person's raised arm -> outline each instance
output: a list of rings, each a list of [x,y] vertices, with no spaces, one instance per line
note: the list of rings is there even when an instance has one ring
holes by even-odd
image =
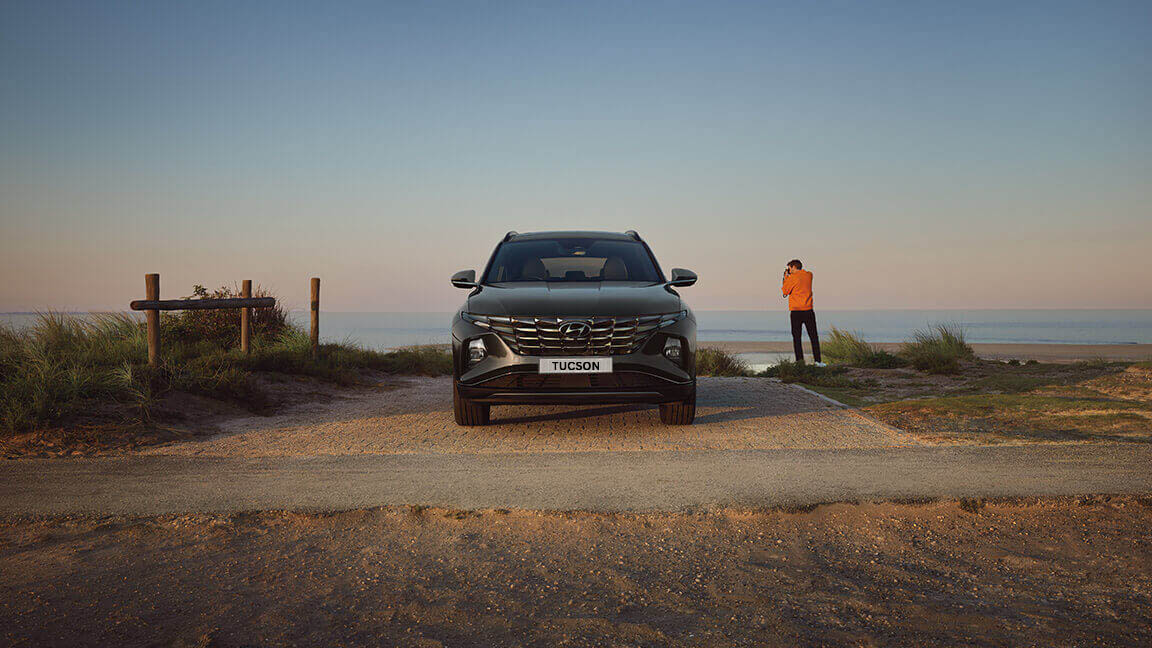
[[[782,288],[783,296],[789,296],[793,289],[795,285],[796,281],[795,277],[790,273],[784,275],[782,284]]]

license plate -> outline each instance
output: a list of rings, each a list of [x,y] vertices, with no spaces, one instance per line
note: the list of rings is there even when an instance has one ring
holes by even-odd
[[[539,363],[539,373],[546,374],[576,374],[599,373],[612,373],[612,357],[579,357],[577,358],[542,358]]]

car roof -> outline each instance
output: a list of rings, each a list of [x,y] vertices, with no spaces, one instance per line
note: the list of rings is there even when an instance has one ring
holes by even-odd
[[[545,231],[541,232],[518,233],[511,234],[505,239],[511,241],[519,241],[542,240],[560,238],[592,238],[610,240],[626,240],[633,241],[638,239],[631,233],[610,232],[602,231]]]

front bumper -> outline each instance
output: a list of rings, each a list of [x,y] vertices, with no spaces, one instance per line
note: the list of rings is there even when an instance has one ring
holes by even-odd
[[[635,353],[613,355],[613,372],[600,374],[539,374],[540,356],[514,354],[497,335],[457,316],[453,324],[454,377],[461,397],[487,404],[583,404],[616,403],[662,403],[688,400],[696,388],[695,371],[696,329],[694,316],[690,314],[686,318],[656,331]],[[488,356],[472,366],[467,366],[466,344],[477,338],[482,339]],[[682,346],[682,366],[664,357],[663,350],[670,337]]]

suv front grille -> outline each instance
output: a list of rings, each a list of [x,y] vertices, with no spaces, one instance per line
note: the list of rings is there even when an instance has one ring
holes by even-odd
[[[469,319],[481,326],[493,330],[517,355],[548,356],[617,355],[633,353],[639,350],[658,328],[674,322],[678,313],[623,317],[543,317],[521,316],[514,317],[471,315]],[[561,332],[561,326],[576,322],[587,325],[587,335],[566,335]]]
[[[638,372],[621,372],[598,374],[554,374],[516,373],[502,376],[480,383],[481,387],[518,390],[527,389],[595,390],[600,389],[655,388],[668,385],[669,381]]]

